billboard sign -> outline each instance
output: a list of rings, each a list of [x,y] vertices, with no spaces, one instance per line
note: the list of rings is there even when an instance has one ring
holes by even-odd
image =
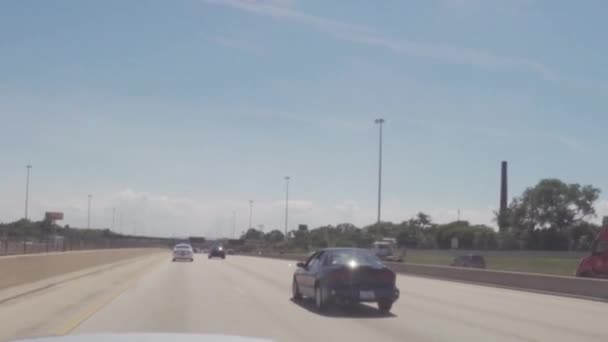
[[[63,212],[46,212],[45,215],[45,220],[52,221],[63,220],[64,216]]]

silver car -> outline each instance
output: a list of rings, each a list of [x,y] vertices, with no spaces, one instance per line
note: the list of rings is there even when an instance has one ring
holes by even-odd
[[[172,261],[174,262],[180,260],[187,260],[190,262],[194,261],[194,255],[193,250],[191,245],[187,244],[178,244],[174,247],[173,252],[173,257]]]

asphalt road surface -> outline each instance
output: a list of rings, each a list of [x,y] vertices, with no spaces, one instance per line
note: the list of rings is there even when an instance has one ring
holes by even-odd
[[[40,292],[0,304],[0,341],[29,336],[100,333],[148,332],[215,333],[269,338],[278,341],[527,341],[608,341],[608,328],[604,325],[608,314],[608,304],[600,302],[399,275],[397,281],[402,298],[393,306],[392,315],[384,316],[378,313],[375,306],[361,305],[348,310],[336,308],[323,315],[313,312],[311,303],[297,304],[291,301],[291,278],[295,264],[290,261],[238,256],[209,260],[203,255],[197,255],[194,263],[171,263],[169,253],[144,257],[121,266],[59,285]]]

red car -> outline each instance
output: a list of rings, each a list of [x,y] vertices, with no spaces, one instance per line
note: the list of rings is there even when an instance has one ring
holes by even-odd
[[[583,277],[608,278],[608,225],[605,225],[592,245],[590,255],[582,259],[576,272],[576,276]]]

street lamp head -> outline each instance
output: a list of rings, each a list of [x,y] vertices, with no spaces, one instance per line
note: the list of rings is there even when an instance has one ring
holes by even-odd
[[[379,118],[375,120],[375,123],[378,124],[382,124],[386,121],[384,119],[380,118]]]
[[[284,179],[288,181],[289,179],[290,181],[290,177],[289,176],[285,176]]]

